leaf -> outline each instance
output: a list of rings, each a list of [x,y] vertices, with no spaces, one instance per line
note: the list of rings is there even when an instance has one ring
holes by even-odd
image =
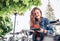
[[[0,21],[0,36],[4,35],[12,30],[12,23],[10,17],[7,15],[2,15],[4,16],[0,16],[1,20]]]
[[[14,9],[15,9],[21,13],[23,13],[32,6],[34,5],[35,6],[40,6],[41,4],[41,0],[0,0],[0,15],[8,14],[9,13],[14,14]]]

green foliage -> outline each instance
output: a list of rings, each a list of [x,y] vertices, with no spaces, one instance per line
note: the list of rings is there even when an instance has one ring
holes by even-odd
[[[4,35],[12,30],[12,23],[10,17],[8,16],[2,15],[4,16],[0,16],[0,36]]]
[[[29,8],[33,5],[37,6],[40,5],[41,5],[41,0],[0,0],[0,15],[1,15],[9,13],[13,13],[14,11],[15,10],[16,10],[21,13],[23,13]]]
[[[11,23],[11,18],[10,20],[9,16],[3,16],[6,14],[14,14],[14,10],[18,11],[21,15],[25,13],[24,12],[32,6],[34,5],[35,6],[40,6],[41,4],[41,0],[0,0],[0,36],[3,35],[4,35],[10,31],[11,31],[12,24]]]

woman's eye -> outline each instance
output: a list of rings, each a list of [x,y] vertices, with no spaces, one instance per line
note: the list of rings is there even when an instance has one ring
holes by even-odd
[[[39,13],[38,11],[37,14]]]

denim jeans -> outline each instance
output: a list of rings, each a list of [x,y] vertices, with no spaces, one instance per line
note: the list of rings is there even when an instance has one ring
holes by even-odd
[[[40,32],[40,41],[43,41],[44,37],[44,33],[42,32]],[[37,41],[36,38],[36,37],[33,33],[32,39],[33,41]]]

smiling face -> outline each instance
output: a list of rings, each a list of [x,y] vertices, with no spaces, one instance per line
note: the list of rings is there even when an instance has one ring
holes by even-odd
[[[36,9],[33,14],[34,14],[34,18],[38,18],[38,20],[41,16],[42,18],[42,16],[41,12],[37,9]]]
[[[30,17],[30,25],[33,26],[34,25],[36,21],[34,20],[37,18],[39,22],[42,16],[42,13],[40,9],[36,7],[32,9]]]

